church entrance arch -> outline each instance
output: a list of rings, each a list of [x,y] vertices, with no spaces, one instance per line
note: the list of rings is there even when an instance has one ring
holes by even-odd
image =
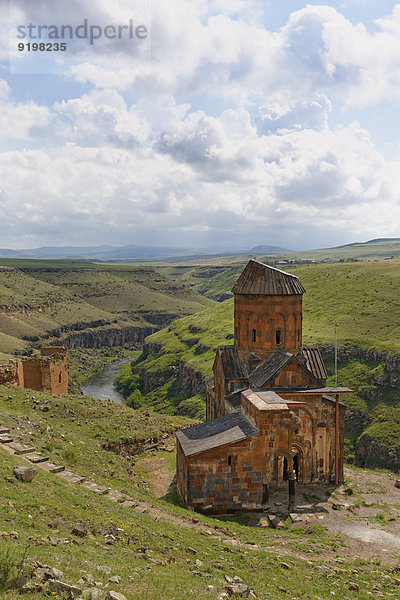
[[[292,444],[293,468],[296,481],[300,483],[304,483],[305,471],[304,458],[304,454],[302,446],[298,444]]]
[[[263,463],[263,484],[280,483],[289,479],[290,479],[290,475],[293,470],[293,455],[287,448],[280,448],[273,450],[265,455]]]

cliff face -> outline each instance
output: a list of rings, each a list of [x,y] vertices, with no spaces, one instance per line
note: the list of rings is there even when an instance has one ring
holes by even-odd
[[[182,387],[194,395],[205,390],[205,382],[203,374],[195,370],[191,367],[187,365],[181,360],[179,363],[178,377]]]
[[[378,442],[365,433],[356,444],[356,451],[357,465],[361,467],[372,468],[383,468],[392,470],[397,473],[400,469],[400,447],[390,448]]]
[[[205,390],[205,379],[203,374],[189,366],[183,360],[177,360],[176,364],[168,366],[165,370],[147,371],[139,368],[141,388],[144,393],[150,392],[163,385],[172,378],[177,379],[183,388],[188,392],[194,395]],[[143,344],[142,352],[145,359],[152,353],[156,354],[161,351],[161,345],[149,342]]]
[[[373,362],[377,364],[385,363],[387,372],[400,372],[400,355],[393,355],[374,349],[364,350],[355,346],[349,346],[338,347],[338,359],[341,361],[348,361],[354,359],[361,359]],[[334,358],[334,346],[328,345],[318,345],[323,358]]]
[[[73,333],[61,340],[62,345],[70,349],[79,347],[84,348],[100,348],[117,346],[121,346],[127,344],[136,344],[141,345],[146,337],[156,330],[151,327],[139,327],[131,326],[131,327],[103,329],[91,331],[82,331],[78,333]]]

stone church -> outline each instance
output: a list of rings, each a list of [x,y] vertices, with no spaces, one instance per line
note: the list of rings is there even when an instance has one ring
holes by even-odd
[[[217,347],[213,370],[214,376],[207,381],[207,399],[206,422],[177,432],[177,489],[185,506],[198,511],[213,513],[262,509],[268,502],[270,487],[287,480],[289,484],[289,496],[294,497],[294,484],[343,479],[343,455],[345,406],[339,402],[339,395],[352,392],[347,388],[326,388],[327,373],[319,349],[302,346],[302,300],[305,290],[296,276],[258,262],[251,259],[232,289],[234,296],[234,344]]]

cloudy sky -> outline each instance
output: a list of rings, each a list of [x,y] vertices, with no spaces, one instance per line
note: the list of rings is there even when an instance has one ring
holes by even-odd
[[[250,248],[261,243],[296,249],[324,247],[379,237],[400,237],[400,3],[384,0],[346,0],[322,4],[289,0],[55,0],[0,0],[0,247],[20,249],[48,245],[142,244],[218,248]],[[66,39],[67,51],[39,52],[26,49],[37,29],[28,34],[29,24],[58,27],[70,25],[74,29],[86,21],[87,25],[120,33],[120,40],[102,37],[93,41]],[[130,36],[130,22],[147,28],[147,37]],[[42,29],[42,41],[54,43],[61,40],[47,38]]]

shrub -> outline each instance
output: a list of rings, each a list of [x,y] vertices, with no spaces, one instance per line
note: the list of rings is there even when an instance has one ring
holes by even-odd
[[[25,557],[26,559],[27,548],[17,548],[13,547],[9,544],[0,544],[0,591],[12,588],[16,581],[23,572]]]
[[[63,458],[67,463],[71,465],[76,463],[77,462],[77,458],[75,450],[71,449],[66,449],[62,454]]]
[[[134,409],[137,409],[141,407],[144,399],[142,394],[139,389],[135,389],[128,397],[124,402],[126,405]]]

